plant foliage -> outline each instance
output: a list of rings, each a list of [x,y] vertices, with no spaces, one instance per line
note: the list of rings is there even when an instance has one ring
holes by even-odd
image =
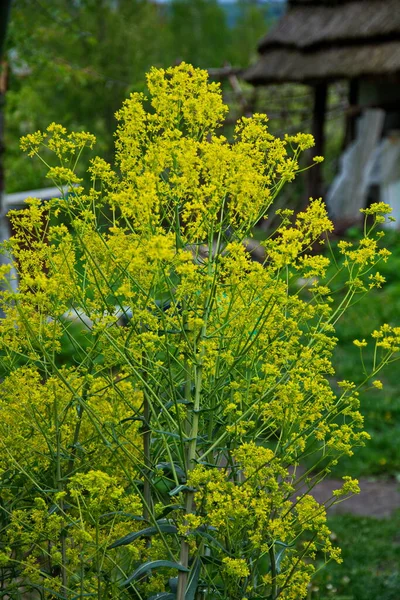
[[[0,406],[1,590],[9,598],[22,598],[35,590],[41,598],[246,599],[298,600],[306,596],[317,550],[328,560],[340,560],[340,550],[332,544],[324,506],[315,501],[309,491],[343,455],[349,455],[366,440],[356,386],[347,380],[332,388],[335,323],[358,294],[383,282],[374,265],[387,259],[388,252],[379,246],[379,226],[388,207],[380,203],[367,210],[365,235],[357,246],[342,243],[339,270],[347,271],[346,293],[335,303],[325,276],[330,260],[313,252],[314,244],[332,227],[321,200],[311,200],[304,212],[280,211],[280,227],[265,243],[265,264],[254,262],[244,244],[258,220],[266,218],[281,187],[297,175],[299,154],[314,144],[311,136],[303,134],[276,139],[268,131],[266,116],[258,115],[238,121],[233,145],[216,132],[226,113],[218,85],[208,83],[206,73],[185,64],[166,70],[152,69],[148,77],[149,99],[134,93],[118,113],[116,169],[97,157],[88,166],[93,186],[85,190],[74,170],[83,150],[95,142],[89,133],[70,133],[56,124],[22,139],[22,148],[42,159],[54,184],[70,188],[66,197],[43,204],[32,197],[26,209],[10,214],[15,234],[2,250],[12,255],[19,287],[2,292]],[[385,326],[373,334],[376,350],[373,368],[364,381],[375,375],[399,348],[400,329]],[[358,491],[357,481],[345,476],[343,487],[327,500],[328,505]],[[73,349],[73,361],[62,363],[62,340],[67,338]],[[297,467],[312,454],[314,471],[300,472]],[[79,337],[71,324],[72,315],[83,327]],[[9,282],[11,266],[3,266],[2,277]],[[303,277],[304,287],[292,287]]]

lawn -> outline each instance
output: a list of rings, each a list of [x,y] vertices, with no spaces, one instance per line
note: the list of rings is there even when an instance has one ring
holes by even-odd
[[[397,600],[400,596],[400,510],[389,519],[364,518],[350,515],[330,517],[329,523],[336,541],[342,549],[343,565],[331,564],[317,572],[309,600]],[[400,401],[399,364],[395,362],[387,366],[380,376],[384,386],[382,390],[372,388],[361,395],[361,411],[365,418],[365,428],[372,437],[365,447],[357,449],[353,457],[343,458],[337,467],[335,475],[347,474],[356,477],[388,477],[400,479]],[[387,281],[384,287],[359,300],[336,326],[339,341],[334,360],[337,380],[346,379],[358,381],[362,378],[360,350],[352,343],[354,339],[368,339],[372,330],[387,322],[392,325],[400,325],[400,236],[391,232],[386,236],[386,242],[393,255],[386,264],[380,265],[379,269]],[[364,352],[365,365],[372,360],[372,350]],[[358,230],[352,230],[349,236],[358,237]]]
[[[390,519],[361,518],[350,515],[332,517],[329,522],[335,539],[342,549],[343,563],[339,565],[333,563],[322,569],[316,575],[309,596],[310,600],[398,600],[400,593],[400,510]]]
[[[364,448],[357,449],[353,457],[343,459],[338,466],[338,471],[357,477],[375,475],[396,477],[400,472],[400,446],[397,442],[400,438],[400,390],[398,373],[399,363],[394,361],[378,375],[384,386],[381,391],[372,387],[361,395],[361,411],[365,418],[365,428],[372,437]],[[388,262],[379,264],[379,270],[385,277],[387,282],[382,289],[376,290],[358,300],[337,324],[337,334],[339,341],[334,358],[337,380],[346,379],[358,382],[363,379],[360,351],[353,343],[353,339],[370,339],[371,332],[385,323],[396,326],[400,324],[400,236],[394,232],[389,232],[386,238],[386,244],[392,253]],[[363,350],[363,359],[367,370],[372,361],[372,346]],[[352,230],[352,236],[357,237],[357,230]]]

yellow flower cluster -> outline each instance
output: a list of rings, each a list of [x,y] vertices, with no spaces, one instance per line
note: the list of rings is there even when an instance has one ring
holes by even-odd
[[[97,138],[91,134],[86,132],[73,132],[68,134],[66,128],[59,124],[51,123],[44,132],[39,131],[21,138],[21,149],[28,153],[29,156],[37,155],[44,147],[47,148],[56,155],[58,159],[62,159],[70,158],[81,152],[84,147],[93,148]]]
[[[360,493],[360,488],[357,480],[352,478],[348,476],[343,476],[344,483],[342,488],[333,491],[333,495],[337,497],[344,496],[350,494],[356,494]]]

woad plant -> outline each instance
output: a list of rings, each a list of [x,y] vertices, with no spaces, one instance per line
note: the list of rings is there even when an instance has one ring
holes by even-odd
[[[12,262],[0,268],[5,290],[1,293],[0,356],[0,598],[187,600],[299,600],[304,597],[316,565],[340,558],[340,550],[332,543],[326,521],[326,507],[358,491],[357,481],[344,477],[343,487],[322,505],[312,498],[312,487],[329,473],[330,466],[367,439],[359,409],[359,389],[349,381],[335,382],[331,356],[336,345],[335,324],[349,305],[383,280],[375,266],[390,255],[380,244],[387,205],[375,204],[365,211],[365,236],[357,246],[342,242],[336,271],[349,273],[345,291],[335,289],[335,277],[326,278],[330,257],[315,251],[318,242],[332,227],[321,199],[311,200],[304,212],[279,211],[280,224],[264,243],[265,262],[254,262],[244,243],[260,220],[267,217],[282,186],[299,173],[299,155],[314,144],[311,135],[299,134],[279,139],[269,134],[264,114],[238,120],[232,144],[216,132],[227,114],[218,85],[207,81],[207,73],[185,64],[166,70],[152,69],[148,76],[149,98],[133,93],[118,113],[115,169],[98,157],[89,161],[90,186],[85,187],[74,171],[83,151],[96,140],[88,133],[70,133],[56,124],[22,139],[22,148],[45,163],[49,178],[67,193],[45,204],[32,197],[24,210],[10,213],[14,234],[2,247]],[[362,365],[365,386],[399,350],[400,329],[387,326],[373,333],[374,363]],[[11,283],[12,273],[17,273],[18,290]]]

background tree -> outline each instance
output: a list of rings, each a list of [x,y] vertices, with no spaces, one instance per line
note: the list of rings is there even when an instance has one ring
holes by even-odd
[[[260,4],[257,0],[238,0],[237,5],[237,15],[231,32],[232,42],[230,48],[231,60],[232,64],[246,66],[257,57],[257,42],[265,35],[267,28],[272,24],[271,6],[267,3]]]
[[[4,188],[4,180],[3,157],[4,150],[3,141],[3,130],[4,132],[3,117],[4,91],[3,87],[3,67],[2,62],[3,48],[5,40],[8,23],[11,4],[11,0],[6,0],[0,3],[0,210],[1,208],[1,198]]]
[[[231,58],[231,37],[227,21],[227,15],[216,0],[172,0],[169,16],[170,28],[172,39],[172,53],[176,59],[180,59],[200,67],[207,68],[214,66],[221,66]]]
[[[7,76],[5,63],[4,65],[2,61],[3,50],[5,41],[11,5],[11,0],[5,0],[0,3],[0,240],[2,240],[8,236],[8,227],[7,222],[3,215],[3,206],[2,199],[5,187],[4,170],[4,149],[5,151],[4,142],[4,96]],[[2,255],[0,262],[4,263],[4,258]]]
[[[268,5],[242,1],[226,5],[218,4],[217,0],[173,0],[168,5],[146,0],[82,0],[78,3],[67,0],[15,0],[10,28],[8,52],[12,68],[7,99],[7,153],[8,191],[19,191],[49,185],[33,165],[20,156],[19,138],[29,131],[45,128],[51,121],[64,122],[69,128],[91,130],[98,138],[97,151],[112,160],[113,146],[114,114],[131,91],[141,91],[144,86],[144,74],[152,65],[165,66],[183,61],[205,68],[220,67],[227,63],[246,67],[256,47],[256,41],[265,30]]]
[[[76,4],[67,0],[45,1],[16,0],[11,23],[9,45],[13,62],[13,73],[7,101],[9,153],[7,163],[10,175],[9,188],[18,190],[36,187],[45,183],[25,161],[21,164],[17,148],[20,135],[35,128],[44,128],[48,122],[65,120],[72,128],[93,130],[99,141],[99,148],[110,158],[113,140],[114,114],[130,91],[143,88],[144,74],[150,65],[169,60],[168,47],[169,38],[163,11],[153,3],[142,0],[118,0],[118,2],[85,0]]]

